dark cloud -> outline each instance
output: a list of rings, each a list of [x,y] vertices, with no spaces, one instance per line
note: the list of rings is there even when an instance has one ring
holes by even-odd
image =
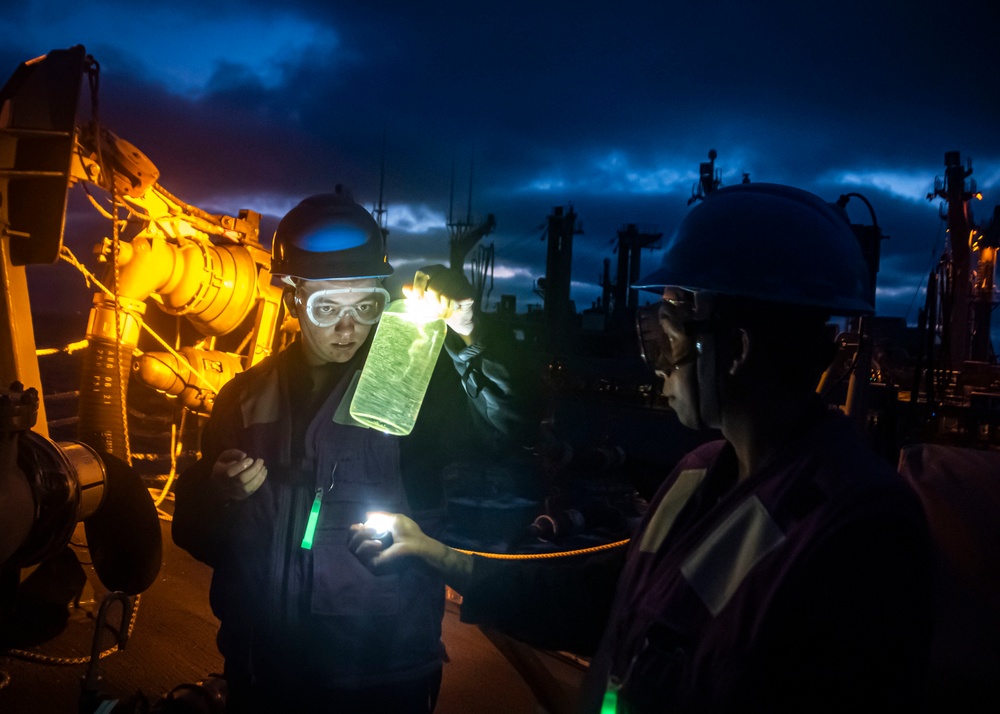
[[[852,1],[833,3],[711,1],[681,4],[625,1],[596,7],[539,2],[337,3],[304,0],[227,2],[178,0],[173,6],[178,18],[219,18],[218,45],[238,38],[240,48],[260,46],[259,60],[237,52],[215,59],[195,89],[176,71],[197,48],[179,46],[175,56],[160,60],[110,34],[87,42],[102,66],[101,111],[106,124],[147,154],[160,169],[164,187],[197,206],[227,213],[246,207],[276,213],[303,197],[345,182],[368,207],[376,201],[382,181],[389,212],[412,206],[445,217],[452,203],[459,218],[467,212],[471,163],[473,217],[495,214],[498,228],[490,237],[506,267],[542,270],[545,246],[532,234],[555,205],[574,205],[586,230],[577,240],[574,278],[594,284],[620,225],[631,222],[654,225],[668,234],[685,213],[699,163],[713,147],[726,184],[750,179],[796,184],[832,200],[850,190],[868,196],[886,233],[879,308],[914,317],[908,288],[921,283],[944,243],[935,202],[924,201],[949,150],[973,157],[985,200],[976,215],[986,219],[1000,199],[1000,134],[994,129],[1000,98],[987,66],[988,50],[1000,32],[996,2]],[[389,240],[402,259],[447,253],[444,228],[414,234],[399,226]],[[248,35],[248,27],[284,27],[315,28],[315,41]],[[0,50],[0,61],[9,67],[52,48],[22,45],[16,37]],[[135,13],[130,2],[104,0],[90,9],[123,14]],[[506,286],[530,297],[532,281],[519,277]],[[35,16],[24,9],[15,21],[27,23]],[[646,253],[643,265],[655,266],[657,253]],[[46,37],[34,26],[24,39]]]

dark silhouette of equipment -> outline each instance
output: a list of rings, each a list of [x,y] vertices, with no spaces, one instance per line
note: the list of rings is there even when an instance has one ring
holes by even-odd
[[[616,281],[611,295],[612,319],[614,325],[629,325],[638,306],[638,291],[630,288],[641,278],[641,249],[655,249],[661,246],[663,233],[649,228],[642,229],[635,224],[627,224],[618,231],[615,251],[618,255]]]
[[[0,520],[5,524],[1,538],[0,622],[16,615],[17,576],[21,569],[41,563],[65,550],[78,522],[83,522],[93,566],[100,581],[110,590],[130,596],[139,594],[154,582],[160,566],[162,543],[157,513],[148,492],[130,466],[110,455],[99,453],[87,445],[76,442],[55,443],[31,430],[37,418],[38,394],[34,388],[25,390],[19,382],[0,393],[0,492],[5,496],[0,503]]]
[[[56,262],[61,246],[74,140],[75,116],[81,86],[80,79],[89,61],[82,45],[66,50],[54,50],[44,57],[22,63],[0,91],[0,103],[5,107],[6,115],[0,133],[0,179],[5,185],[2,218],[10,244],[10,260],[13,265]]]
[[[911,429],[919,429],[918,438],[933,441],[946,439],[969,445],[994,444],[1000,433],[1000,373],[991,339],[991,316],[1000,300],[995,283],[996,257],[1000,239],[1000,207],[995,207],[991,221],[983,227],[975,223],[970,206],[972,200],[982,198],[973,179],[971,160],[962,161],[959,151],[945,153],[945,177],[935,179],[934,191],[927,194],[928,200],[943,199],[939,213],[948,226],[948,244],[938,263],[927,278],[925,304],[918,314],[918,330],[922,334],[912,380],[909,421]]]
[[[543,542],[556,541],[591,530],[603,528],[621,529],[626,519],[622,512],[609,504],[599,503],[592,503],[572,508],[561,509],[539,515],[528,527],[529,534]]]
[[[933,581],[936,625],[931,642],[930,659],[926,681],[928,709],[943,711],[996,711],[1000,705],[1000,694],[995,675],[1000,665],[1000,575],[996,567],[996,554],[1000,545],[1000,492],[995,485],[1000,469],[1000,453],[991,450],[963,448],[944,444],[917,443],[905,446],[900,452],[899,469],[901,476],[915,491],[923,505],[934,542]]]
[[[572,273],[573,237],[583,233],[583,229],[577,220],[577,215],[571,206],[567,209],[558,205],[547,218],[547,239],[546,270],[544,278],[538,281],[538,293],[543,297],[548,339],[554,344],[559,344],[567,332],[570,318],[574,312],[570,297]]]
[[[447,225],[449,236],[449,268],[463,272],[468,255],[484,237],[491,234],[496,226],[495,216],[489,213],[484,221],[476,222],[472,216],[472,183],[473,163],[470,159],[469,195],[465,220],[456,220],[454,216],[454,197],[455,187],[454,162],[452,168],[451,191],[449,205],[449,213]],[[492,242],[489,246],[479,246],[479,250],[472,260],[470,282],[473,287],[476,304],[481,306],[486,284],[490,282],[492,290],[492,282],[494,262],[494,250]]]
[[[0,378],[11,387],[0,394],[0,469],[3,534],[0,538],[0,565],[6,572],[3,602],[11,605],[11,573],[41,562],[64,549],[77,522],[84,521],[96,573],[108,588],[134,595],[149,587],[158,570],[161,544],[158,519],[149,494],[127,464],[83,442],[55,443],[48,439],[45,424],[37,424],[44,411],[36,388],[24,378],[39,380],[33,333],[30,328],[30,306],[21,265],[54,261],[60,252],[68,186],[73,172],[76,105],[83,74],[96,65],[81,45],[22,63],[0,91],[4,121],[0,131],[3,179],[0,201],[0,243],[4,248],[0,267],[5,280],[2,342],[6,350]]]
[[[463,270],[466,256],[482,238],[490,234],[494,230],[496,223],[494,215],[489,213],[486,220],[477,224],[469,222],[448,222],[450,238],[450,254],[449,266],[454,269]]]
[[[151,714],[224,714],[228,692],[227,681],[222,675],[215,674],[197,682],[180,684],[174,688],[151,707]]]
[[[714,148],[708,151],[709,162],[701,162],[699,165],[699,180],[693,189],[692,194],[688,201],[688,206],[704,198],[710,193],[721,186],[721,176],[718,170],[715,166],[715,160],[717,157],[717,152]],[[744,174],[744,183],[749,183],[748,174]]]
[[[155,505],[140,478],[125,460],[87,441],[50,441],[43,402],[38,392],[40,381],[24,265],[53,263],[61,253],[67,189],[74,179],[106,186],[114,194],[142,193],[156,178],[133,148],[119,143],[118,154],[103,161],[108,136],[101,136],[92,152],[84,149],[75,125],[76,106],[84,73],[96,91],[97,64],[78,46],[22,63],[0,91],[0,275],[4,288],[0,295],[0,408],[0,627],[5,651],[46,639],[66,618],[72,590],[87,581],[80,562],[68,544],[81,523],[95,576],[108,591],[97,614],[90,665],[82,686],[81,706],[85,709],[95,700],[100,679],[98,646],[106,629],[114,632],[118,649],[124,647],[133,619],[137,596],[155,582],[162,557],[162,537]],[[121,605],[122,622],[118,628],[107,625],[107,612],[115,602]],[[34,598],[51,596],[44,608]]]
[[[974,226],[968,204],[976,194],[975,180],[969,178],[972,173],[971,160],[962,165],[960,152],[952,151],[945,154],[945,175],[943,180],[936,180],[934,191],[927,196],[928,200],[941,197],[945,201],[942,217],[947,222],[949,237],[949,252],[942,260],[944,269],[948,276],[948,293],[942,296],[946,313],[942,341],[942,352],[948,368],[959,369],[968,358],[981,358],[985,355],[974,356],[970,354],[971,338],[977,325],[970,331],[969,327],[972,304],[972,286],[970,236]]]
[[[9,321],[13,326],[15,313],[25,314],[27,287],[22,287],[15,267],[28,262],[53,262],[60,255],[67,188],[76,183],[100,188],[110,196],[111,235],[94,251],[107,267],[92,301],[80,388],[78,438],[98,450],[130,461],[125,403],[130,376],[179,401],[183,407],[198,414],[210,414],[217,390],[234,375],[271,353],[280,317],[280,288],[271,284],[269,252],[259,243],[259,214],[245,209],[234,216],[210,214],[177,198],[158,183],[159,171],[142,152],[104,127],[97,117],[99,66],[79,45],[22,64],[0,92],[6,123],[0,130],[0,175],[6,179],[0,217],[9,236],[15,288],[7,295]],[[199,344],[146,352],[134,360],[149,300],[167,314],[182,317],[205,339]],[[23,352],[14,354],[7,381],[39,382],[32,368],[34,344],[30,330],[18,332]],[[85,77],[91,87],[91,121],[77,127],[75,118],[80,86]],[[215,340],[250,326],[236,353],[215,348]],[[126,241],[120,235],[122,209],[139,230]],[[40,408],[42,429],[46,423],[43,404]]]

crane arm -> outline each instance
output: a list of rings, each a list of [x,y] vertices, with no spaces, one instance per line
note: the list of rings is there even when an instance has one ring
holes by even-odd
[[[103,127],[95,130],[92,125],[77,130],[75,138],[70,177],[72,183],[84,182],[96,185],[107,191],[112,191],[133,209],[139,211],[142,219],[157,226],[164,236],[175,239],[217,237],[229,242],[241,244],[259,244],[258,222],[247,212],[241,212],[240,216],[215,215],[184,202],[158,184],[159,172],[151,161],[135,146]]]

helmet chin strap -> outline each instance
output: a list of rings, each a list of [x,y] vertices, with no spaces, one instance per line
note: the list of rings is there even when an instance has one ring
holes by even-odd
[[[721,424],[721,415],[718,372],[718,353],[714,332],[708,330],[698,335],[697,359],[695,363],[696,375],[695,386],[696,412],[699,420],[698,428],[719,428]],[[696,291],[695,296],[695,317],[708,323],[713,315],[714,294],[708,291]]]
[[[696,412],[699,421],[698,425],[699,429],[710,427],[718,428],[721,424],[721,412],[720,408],[717,369],[717,354],[714,336],[710,334],[701,335],[699,355],[695,363],[696,374],[695,385]]]
[[[294,291],[286,289],[283,293],[282,299],[288,314],[297,319],[299,318],[298,311],[298,306],[294,297]],[[294,286],[294,282],[289,284]]]
[[[724,328],[703,333],[699,340],[698,358],[696,363],[698,412],[702,427],[721,429],[722,424],[723,403],[731,402],[734,396],[734,385],[730,382],[746,362],[749,347],[747,331],[743,329]],[[738,338],[740,343],[733,342]]]

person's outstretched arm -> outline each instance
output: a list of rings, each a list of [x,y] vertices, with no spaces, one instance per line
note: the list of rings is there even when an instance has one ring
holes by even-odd
[[[417,557],[438,571],[449,585],[463,596],[461,618],[463,622],[492,626],[520,640],[544,649],[571,651],[585,656],[595,652],[610,614],[620,573],[625,559],[625,547],[618,547],[584,555],[526,560],[495,559],[461,552],[429,537],[408,517],[389,513],[386,525],[373,527],[358,524],[352,527],[350,549],[372,569],[390,568],[397,558]],[[378,540],[378,531],[386,531],[391,537]]]

